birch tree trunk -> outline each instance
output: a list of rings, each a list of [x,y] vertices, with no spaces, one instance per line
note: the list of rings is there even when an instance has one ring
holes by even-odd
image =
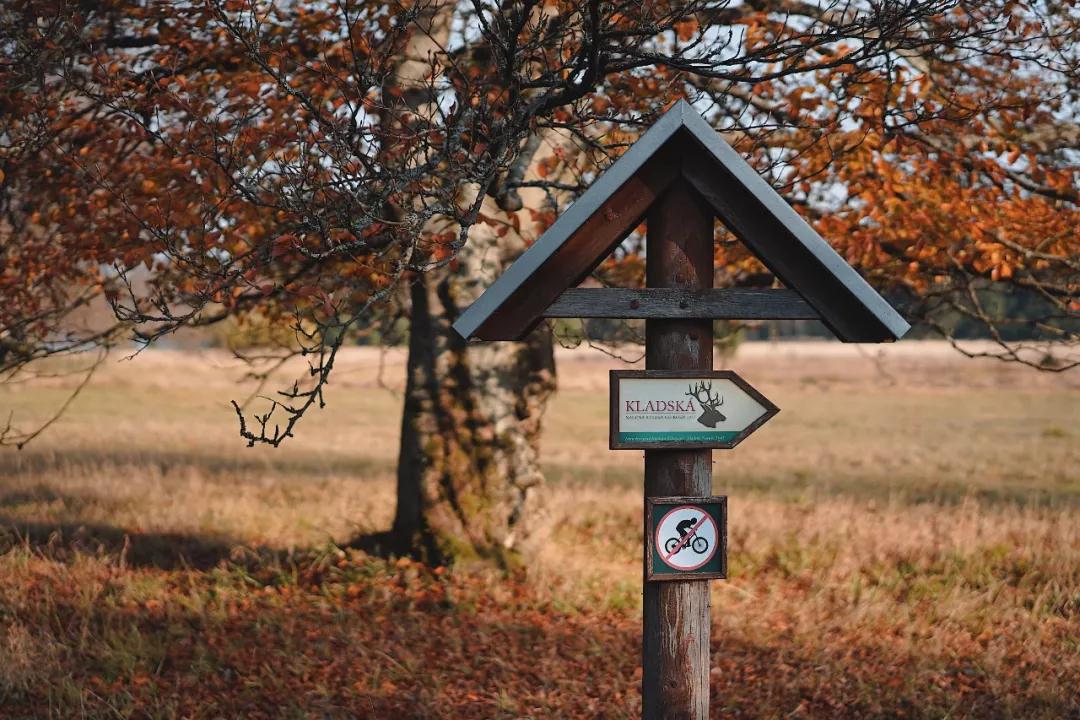
[[[541,190],[522,189],[507,206],[505,189],[501,208],[489,197],[484,201],[483,216],[506,221],[505,225],[476,224],[470,229],[468,242],[450,267],[416,276],[410,289],[410,333],[406,390],[397,476],[397,510],[389,541],[395,550],[417,554],[432,563],[483,558],[508,567],[544,537],[549,522],[544,507],[539,456],[541,420],[548,399],[555,388],[553,341],[546,327],[537,328],[526,341],[468,345],[450,327],[454,321],[526,247],[525,237],[536,239],[534,221],[510,218],[523,204],[538,209],[546,198]],[[412,37],[397,75],[406,104],[432,102],[423,91],[450,28],[454,2],[429,5],[425,18],[427,30]],[[565,137],[549,132],[543,144],[537,135],[528,141],[520,163],[510,173],[520,179],[558,147],[563,154],[572,150]]]
[[[407,382],[397,480],[398,505],[392,533],[396,543],[419,553],[431,563],[486,558],[508,567],[543,536],[547,524],[539,465],[539,440],[544,406],[556,386],[552,337],[545,327],[538,328],[523,342],[467,344],[450,328],[453,321],[525,247],[522,238],[512,231],[501,237],[488,225],[478,225],[471,231],[469,241],[458,257],[457,267],[418,276],[411,288],[411,323]],[[497,207],[485,208],[485,214],[501,215]]]

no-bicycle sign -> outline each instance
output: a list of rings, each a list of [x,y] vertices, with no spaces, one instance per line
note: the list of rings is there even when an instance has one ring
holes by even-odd
[[[726,578],[726,496],[707,497],[663,497],[646,499],[647,538],[646,579],[650,581],[686,579],[713,579]]]

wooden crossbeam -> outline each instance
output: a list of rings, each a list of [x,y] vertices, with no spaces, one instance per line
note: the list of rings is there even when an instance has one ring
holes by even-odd
[[[819,314],[795,292],[787,289],[757,288],[735,288],[692,291],[672,288],[573,288],[564,291],[544,313],[547,318],[739,319],[754,320],[779,319],[819,319]]]

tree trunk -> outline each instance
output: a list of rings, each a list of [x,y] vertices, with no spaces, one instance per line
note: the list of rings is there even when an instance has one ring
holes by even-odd
[[[552,339],[547,328],[539,328],[524,342],[467,345],[450,327],[453,322],[526,247],[518,228],[534,229],[532,220],[509,222],[511,213],[522,207],[522,198],[538,208],[546,196],[538,189],[515,193],[515,202],[508,202],[504,192],[500,208],[489,197],[484,204],[484,217],[508,220],[499,230],[482,224],[471,227],[468,242],[449,268],[416,276],[410,291],[411,323],[406,390],[397,478],[397,508],[389,543],[396,551],[413,553],[432,563],[484,558],[509,567],[532,543],[541,539],[548,524],[541,493],[542,477],[538,463],[541,416],[556,383]],[[430,32],[413,36],[397,74],[402,88],[425,88],[431,65],[429,58],[446,44],[454,3],[438,2],[429,6]],[[539,136],[530,140],[511,174],[518,178],[528,174],[530,165],[568,142],[561,133],[548,133],[546,148],[539,150]],[[432,102],[426,94],[420,102]]]
[[[475,559],[493,560],[503,566],[512,566],[532,542],[540,539],[547,524],[541,491],[542,477],[538,463],[541,420],[546,402],[556,386],[552,336],[545,326],[537,329],[523,342],[467,344],[451,329],[451,323],[525,247],[512,231],[502,237],[486,226],[475,226],[457,260],[457,267],[418,276],[411,287],[411,325],[405,402],[398,469],[397,510],[392,533],[393,543],[434,563]]]

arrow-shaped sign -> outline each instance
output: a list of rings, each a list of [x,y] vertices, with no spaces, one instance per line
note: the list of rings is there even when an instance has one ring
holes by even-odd
[[[611,371],[611,427],[610,448],[615,449],[709,448],[729,449],[735,446],[779,411],[777,407],[732,371],[646,371]]]

